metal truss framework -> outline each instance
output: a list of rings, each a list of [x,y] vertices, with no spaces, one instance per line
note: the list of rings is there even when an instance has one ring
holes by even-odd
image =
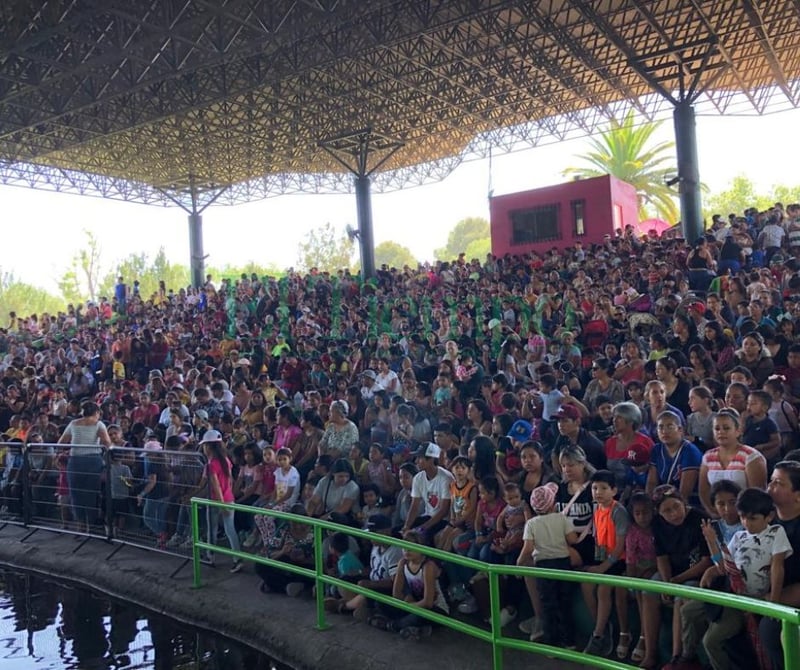
[[[763,113],[800,104],[800,2],[794,0],[153,0],[19,0],[0,4],[0,182],[156,204],[193,203],[236,203],[288,192],[352,192],[351,175],[318,141],[369,127],[401,144],[371,180],[377,192],[443,179],[463,160],[486,155],[491,148],[507,151],[592,133],[631,106],[649,118],[664,116],[676,102],[690,98],[699,113]]]

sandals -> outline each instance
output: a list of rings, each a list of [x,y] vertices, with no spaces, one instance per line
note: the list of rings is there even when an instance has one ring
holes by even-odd
[[[625,660],[628,656],[630,649],[632,638],[631,634],[628,632],[621,632],[619,635],[618,644],[616,648],[616,657],[620,660]]]
[[[631,655],[631,661],[635,663],[639,663],[643,661],[646,657],[646,645],[644,636],[640,636],[634,649]]]

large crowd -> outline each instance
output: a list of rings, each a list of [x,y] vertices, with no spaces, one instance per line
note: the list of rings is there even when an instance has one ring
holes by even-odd
[[[22,450],[35,503],[54,492],[62,525],[91,530],[105,449],[112,447],[110,488],[120,523],[136,508],[159,547],[190,545],[186,514],[171,515],[171,504],[203,489],[213,499],[331,519],[344,529],[325,540],[330,573],[439,613],[490,616],[487,574],[385,546],[379,536],[389,534],[484,561],[639,577],[740,593],[800,607],[800,471],[798,415],[800,404],[800,260],[800,204],[715,218],[705,236],[690,246],[677,237],[636,236],[629,226],[599,244],[508,256],[381,269],[366,281],[346,270],[206,280],[204,286],[141,295],[135,278],[119,277],[114,294],[58,314],[16,315],[0,333],[0,491],[5,513],[18,506]],[[579,590],[595,625],[585,651],[634,661],[644,668],[658,668],[662,607],[673,608],[671,669],[697,667],[702,655],[715,670],[732,668],[745,649],[764,667],[783,668],[779,623],[766,617],[756,622],[739,611],[583,583]],[[570,582],[510,577],[501,583],[502,625],[515,621],[532,640],[572,648],[576,645]],[[302,565],[313,564],[313,542],[305,525],[214,510],[206,522],[212,543],[221,524],[230,545]],[[325,607],[411,639],[431,632],[425,618],[376,604],[346,589],[331,589]],[[258,565],[263,590],[299,596],[312,586],[289,573]],[[376,541],[363,546],[345,533],[348,526],[374,530]],[[203,451],[205,467],[167,455]],[[628,608],[638,608],[642,634],[632,637]]]

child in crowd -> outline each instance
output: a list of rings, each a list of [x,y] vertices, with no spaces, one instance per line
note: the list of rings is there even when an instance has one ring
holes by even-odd
[[[771,524],[775,517],[774,503],[768,492],[755,488],[749,488],[740,492],[736,500],[736,509],[744,528],[736,532],[727,544],[719,542],[719,536],[711,524],[705,521],[703,529],[714,565],[705,571],[700,586],[710,589],[716,579],[726,574],[725,561],[731,561],[739,572],[743,581],[742,593],[751,597],[760,598],[773,602],[780,602],[784,578],[784,560],[794,553],[783,525]],[[702,603],[694,601],[684,607],[684,616],[688,626],[693,627],[694,639],[698,639],[703,629],[707,627],[702,639],[706,654],[714,669],[732,668],[732,661],[725,647],[725,642],[736,635],[743,628],[745,613],[739,609],[723,608],[710,620]],[[684,656],[689,656],[690,652],[684,649]]]
[[[747,415],[745,419],[742,442],[760,451],[767,460],[768,471],[771,471],[775,464],[780,460],[781,448],[781,439],[777,424],[768,416],[772,403],[772,397],[768,392],[760,390],[754,390],[749,393],[747,401]]]
[[[705,518],[702,512],[689,506],[676,488],[670,485],[661,485],[654,490],[652,496],[656,517],[653,524],[653,532],[658,572],[652,578],[664,582],[697,586],[706,569],[711,566],[708,547],[703,534],[702,523]],[[672,597],[646,593],[642,596],[643,606],[642,626],[644,631],[646,651],[640,668],[658,668],[659,635],[661,619],[660,606],[673,601]],[[674,601],[672,635],[672,662],[677,663],[681,661],[683,641],[681,633],[681,609],[687,601]]]
[[[434,611],[445,615],[449,614],[449,607],[439,584],[440,570],[435,561],[418,552],[403,549],[403,556],[398,563],[393,583],[392,592],[394,598],[414,605],[419,608]],[[402,638],[415,640],[430,635],[433,627],[428,624],[426,619],[414,613],[406,613],[382,627],[390,631],[399,633]],[[403,536],[404,540],[418,544],[421,542],[421,535],[409,530]]]
[[[721,480],[712,485],[710,494],[713,507],[719,518],[713,521],[712,525],[716,532],[719,541],[726,546],[737,532],[744,529],[736,505],[737,498],[742,489],[738,484],[729,480]]]
[[[764,390],[770,394],[771,403],[768,415],[777,424],[780,434],[783,453],[797,446],[797,436],[800,425],[797,410],[785,397],[785,378],[780,376],[772,376],[764,383]]]
[[[454,478],[450,485],[451,500],[450,515],[447,528],[436,536],[436,546],[446,551],[453,550],[455,539],[459,538],[465,545],[473,539],[474,522],[478,496],[478,487],[470,476],[472,465],[470,459],[464,456],[459,456],[453,460],[450,470]]]
[[[500,487],[498,479],[487,475],[478,484],[478,500],[474,523],[475,536],[467,551],[467,556],[485,562],[490,562],[492,553],[492,545],[497,527],[498,520],[505,506],[505,502],[500,495]]]
[[[370,518],[376,514],[385,514],[392,511],[387,509],[382,501],[378,487],[373,484],[367,484],[361,487],[361,510],[356,516],[361,523],[363,529],[367,529]]]
[[[617,490],[615,474],[607,470],[598,470],[590,477],[592,497],[596,505],[593,518],[593,533],[595,541],[595,564],[587,567],[586,571],[591,573],[621,575],[626,572],[625,553],[625,539],[630,523],[630,518],[624,506],[616,500]],[[588,654],[607,656],[612,651],[613,643],[609,628],[609,622],[612,606],[612,595],[616,597],[617,615],[620,626],[620,646],[630,645],[630,634],[628,626],[627,603],[627,590],[598,585],[595,602],[594,593],[588,603],[591,613],[595,615],[595,627],[593,633],[584,650]]]
[[[571,545],[576,544],[579,538],[568,516],[556,512],[555,505],[558,485],[552,482],[533,489],[529,503],[536,515],[526,522],[523,532],[523,546],[518,559],[518,565],[527,565],[531,557],[535,567],[553,569],[570,570],[569,550]],[[541,623],[543,634],[540,642],[553,646],[562,646],[569,649],[575,649],[574,625],[571,614],[571,606],[574,589],[572,583],[560,580],[537,579],[536,584],[541,601],[542,611]]]
[[[112,531],[116,537],[117,532],[124,530],[126,518],[130,512],[130,490],[133,484],[131,471],[127,464],[123,463],[124,451],[114,448],[111,452],[111,460],[109,476],[112,501]]]
[[[357,544],[352,542],[352,538],[344,533],[334,533],[329,539],[329,549],[331,558],[336,560],[335,567],[329,568],[328,573],[346,581],[357,583],[366,573],[365,569],[354,548]],[[336,587],[330,587],[332,596],[325,598],[324,604],[327,611],[341,613],[345,611],[345,603],[354,597],[355,593]]]
[[[546,374],[541,375],[539,382],[539,392],[537,397],[542,407],[540,430],[541,441],[545,445],[547,452],[557,436],[557,427],[555,417],[560,408],[565,395],[558,390],[556,376],[547,372]]]
[[[352,446],[349,452],[349,459],[353,472],[354,480],[361,484],[367,481],[367,469],[368,461],[364,458],[364,454],[360,446],[356,444],[357,445]]]
[[[712,407],[714,401],[712,392],[704,386],[695,386],[690,390],[688,398],[691,411],[686,420],[686,439],[694,444],[702,453],[713,447],[714,443],[713,436],[713,421],[715,414]]]
[[[397,491],[397,479],[392,471],[392,465],[380,444],[375,443],[370,446],[364,475],[366,481],[377,486],[379,490],[380,496],[386,500],[392,500]]]
[[[514,565],[523,545],[522,535],[525,524],[530,515],[527,507],[522,500],[521,489],[517,483],[509,483],[503,486],[505,506],[497,520],[496,536],[492,543],[491,549],[492,553],[491,562]]]
[[[628,532],[625,537],[626,574],[631,577],[646,579],[650,579],[656,571],[656,555],[652,528],[653,514],[653,504],[649,495],[643,492],[637,492],[632,495],[628,506],[629,514],[633,522],[629,527]],[[621,632],[616,652],[617,658],[623,661],[627,656],[631,641],[630,634],[626,638]],[[646,649],[644,636],[642,633],[631,655],[631,660],[636,663],[640,662],[644,659]],[[635,594],[640,621],[643,620],[642,609],[642,592],[637,590]]]
[[[392,527],[397,528],[401,527],[407,517],[412,502],[411,489],[414,476],[417,474],[418,470],[415,464],[411,463],[405,463],[399,467],[399,480],[400,490],[395,499],[394,511],[392,517]]]

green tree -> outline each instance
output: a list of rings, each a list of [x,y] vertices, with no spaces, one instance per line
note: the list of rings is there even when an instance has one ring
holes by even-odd
[[[385,241],[375,246],[375,266],[379,267],[384,264],[399,269],[406,265],[414,268],[419,263],[412,253],[408,248],[393,241]]]
[[[666,179],[676,173],[676,161],[673,142],[664,142],[650,146],[653,135],[662,123],[657,122],[635,125],[635,117],[631,110],[621,122],[612,118],[609,129],[598,137],[589,139],[590,152],[578,157],[588,164],[583,167],[569,167],[562,173],[568,177],[591,178],[609,174],[634,186],[639,200],[639,215],[641,220],[651,215],[650,209],[658,216],[672,223],[677,221],[679,213],[674,190],[666,185]]]
[[[482,262],[486,259],[487,254],[491,252],[491,238],[482,238],[471,241],[465,250],[466,258],[469,260],[476,258]]]
[[[5,322],[8,314],[14,312],[21,317],[28,316],[34,314],[40,315],[45,312],[55,314],[65,309],[66,304],[63,299],[53,295],[41,288],[25,283],[17,281],[13,274],[0,271],[0,317],[0,323]]]
[[[490,230],[489,223],[486,219],[479,217],[469,217],[457,222],[449,234],[446,245],[442,248],[434,250],[434,254],[435,258],[442,261],[449,261],[457,258],[460,253],[465,252],[469,245],[476,240],[490,240]]]
[[[298,257],[297,262],[299,269],[307,271],[315,267],[322,271],[334,272],[339,269],[352,268],[355,248],[354,244],[345,231],[337,231],[332,223],[328,222],[310,231],[307,240],[298,244]]]
[[[72,258],[68,267],[59,281],[59,288],[66,301],[71,303],[80,302],[86,299],[96,301],[99,295],[102,273],[102,250],[98,241],[92,232],[84,229],[85,245]]]
[[[138,280],[140,293],[143,298],[147,299],[158,291],[159,281],[163,280],[167,289],[172,289],[176,291],[190,284],[190,274],[187,266],[170,262],[162,246],[152,260],[144,253],[133,253],[119,262],[114,270],[107,272],[101,284],[100,295],[110,298],[114,292],[114,286],[120,275],[130,287],[134,280]]]
[[[729,188],[723,191],[709,195],[706,199],[705,211],[707,212],[706,221],[710,223],[712,214],[721,214],[724,218],[730,213],[742,214],[745,209],[756,206],[760,210],[766,209],[774,203],[769,194],[760,195],[756,193],[756,188],[752,180],[743,175],[737,175],[732,180]]]

